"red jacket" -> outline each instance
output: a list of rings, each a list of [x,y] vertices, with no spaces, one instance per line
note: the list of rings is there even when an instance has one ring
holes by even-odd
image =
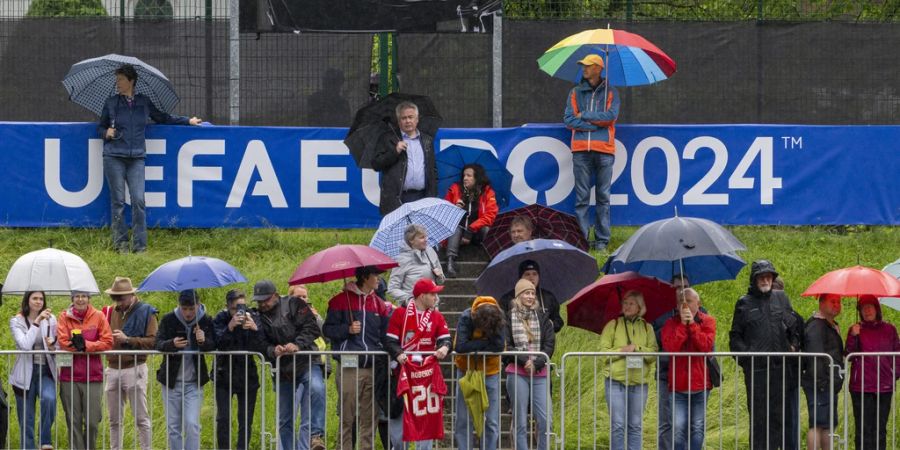
[[[468,224],[469,231],[476,232],[483,227],[492,225],[497,215],[499,209],[497,203],[495,194],[492,188],[488,185],[483,188],[483,192],[479,198],[478,217],[474,222]],[[451,185],[445,197],[448,202],[455,204],[462,199],[462,190],[458,182]]]
[[[715,340],[716,322],[713,317],[698,311],[694,321],[689,325],[684,325],[679,314],[666,321],[661,333],[663,351],[674,353],[680,352],[703,353],[712,352]],[[707,375],[706,357],[701,356],[672,356],[669,365],[668,385],[670,391],[681,392],[696,392],[711,389],[712,385]]]
[[[58,336],[58,342],[60,350],[75,352],[76,351],[71,342],[71,330],[80,329],[85,342],[86,352],[91,353],[108,351],[112,349],[113,341],[110,327],[103,313],[89,305],[83,321],[76,318],[71,312],[71,308],[65,310],[59,315],[57,328]],[[103,382],[103,364],[100,356],[74,355],[72,367],[60,367],[59,382]],[[57,365],[61,366],[58,358]]]

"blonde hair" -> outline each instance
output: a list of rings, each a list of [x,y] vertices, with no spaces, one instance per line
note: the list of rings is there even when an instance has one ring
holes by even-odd
[[[622,298],[621,302],[623,305],[625,301],[629,299],[633,299],[637,303],[639,307],[638,317],[642,317],[646,314],[647,310],[643,295],[640,291],[634,290],[630,290],[626,292]]]

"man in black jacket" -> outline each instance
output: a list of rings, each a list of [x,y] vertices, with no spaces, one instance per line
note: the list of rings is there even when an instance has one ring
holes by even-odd
[[[215,350],[216,345],[212,319],[205,314],[205,310],[195,290],[189,289],[180,292],[177,309],[163,317],[156,335],[156,350],[167,353],[192,352],[194,354],[166,355],[157,373],[157,379],[163,386],[162,390],[168,433],[169,449],[198,450],[200,443],[200,410],[202,402],[202,388],[210,379],[205,358],[195,352],[207,352]]]
[[[801,380],[806,397],[809,411],[809,429],[807,435],[808,449],[831,450],[831,439],[830,435],[838,420],[837,403],[837,394],[843,385],[842,376],[844,349],[839,326],[834,320],[841,311],[841,298],[837,295],[820,295],[819,300],[819,308],[806,323],[804,328],[803,351],[807,353],[824,353],[830,355],[834,366],[824,357],[804,357],[802,363],[803,371]]]
[[[536,290],[538,305],[541,313],[549,315],[550,320],[553,324],[554,332],[558,333],[565,324],[560,314],[560,305],[557,299],[553,293],[540,287],[540,267],[536,261],[530,260],[526,260],[519,264],[519,279],[525,279],[529,281],[537,288]],[[510,302],[514,297],[514,290],[509,290],[500,300],[499,304],[504,313],[508,315]]]
[[[424,198],[437,196],[437,173],[433,143],[433,137],[419,131],[418,126],[419,115],[417,106],[410,102],[402,102],[395,109],[400,128],[399,132],[393,128],[379,139],[377,150],[372,160],[372,168],[381,173],[380,184],[381,189],[380,204],[380,213],[385,216],[403,204]]]
[[[773,280],[778,275],[772,263],[766,260],[752,262],[748,293],[739,299],[736,305],[730,334],[730,351],[735,352],[784,353],[798,351],[801,343],[798,339],[801,334],[802,323],[796,320],[789,300],[783,291],[772,290]],[[766,356],[739,357],[738,362],[744,372],[751,426],[750,446],[754,449],[782,450],[783,442],[796,437],[784,436],[784,385],[797,377],[790,365],[785,365],[785,356]]]
[[[304,450],[309,448],[312,441],[312,450],[325,450],[323,441],[325,420],[325,404],[314,400],[325,398],[325,387],[321,369],[310,370],[311,361],[316,355],[292,355],[301,351],[319,351],[313,342],[322,335],[314,314],[306,302],[296,297],[280,297],[272,280],[261,280],[254,285],[253,300],[258,302],[259,318],[264,342],[262,352],[273,365],[280,363],[278,377],[278,423],[281,448]],[[299,410],[301,415],[300,430],[294,431],[294,412]],[[295,405],[294,400],[299,399],[299,404]]]
[[[246,356],[217,355],[216,360],[215,379],[217,443],[220,449],[233,448],[244,450],[248,447],[259,386],[259,378],[255,358]],[[245,293],[237,288],[226,293],[226,308],[218,313],[213,321],[218,351],[258,351],[262,345],[258,322],[258,313],[247,309]],[[232,448],[231,409],[231,396],[237,396],[238,420],[237,446]]]

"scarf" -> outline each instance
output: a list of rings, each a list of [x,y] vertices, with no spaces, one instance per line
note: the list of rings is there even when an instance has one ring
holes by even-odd
[[[405,343],[401,343],[404,350],[409,350],[415,345],[417,345],[421,337],[429,329],[433,308],[427,310],[422,313],[420,318],[414,300],[410,300],[407,305],[406,310],[406,316],[407,320],[404,321],[404,328],[401,337],[402,340],[406,334],[405,327],[409,317],[415,317],[416,319],[417,329],[414,337]]]
[[[71,315],[78,320],[83,322],[86,316],[88,309],[89,308],[86,308],[82,311],[77,310],[73,305],[70,309],[70,311]]]
[[[522,305],[518,299],[514,299],[510,314],[510,320],[512,331],[512,336],[515,350],[522,351],[536,352],[540,350],[541,327],[537,312],[533,307],[529,308]]]

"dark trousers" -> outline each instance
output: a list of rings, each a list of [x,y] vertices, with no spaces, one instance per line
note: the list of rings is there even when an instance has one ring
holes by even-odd
[[[463,237],[469,239],[471,244],[479,243],[483,241],[488,232],[490,227],[485,226],[479,229],[477,233],[473,233],[461,225],[457,227],[455,232],[448,240],[446,253],[448,257],[457,257],[459,253],[459,248]]]
[[[250,435],[257,398],[258,386],[245,387],[243,381],[238,382],[234,381],[230,387],[227,379],[216,383],[215,391],[217,410],[216,419],[217,441],[219,449],[229,449],[233,448],[243,450],[249,448]],[[232,394],[237,398],[238,422],[237,442],[236,446],[232,446],[230,438],[232,434],[231,418]]]
[[[875,393],[868,393],[850,392],[855,422],[855,449],[860,450],[883,450],[887,448],[886,434],[891,405],[891,401],[893,392]]]
[[[766,370],[751,370],[747,367],[744,371],[747,394],[747,404],[749,412],[751,429],[751,448],[755,450],[776,450],[784,448],[783,442],[789,437],[784,436],[784,423],[785,391],[783,381],[785,374],[781,367],[772,365]],[[765,365],[765,361],[758,364]]]
[[[400,198],[401,204],[409,203],[426,198],[427,195],[425,189],[421,190],[405,190],[401,192]]]

